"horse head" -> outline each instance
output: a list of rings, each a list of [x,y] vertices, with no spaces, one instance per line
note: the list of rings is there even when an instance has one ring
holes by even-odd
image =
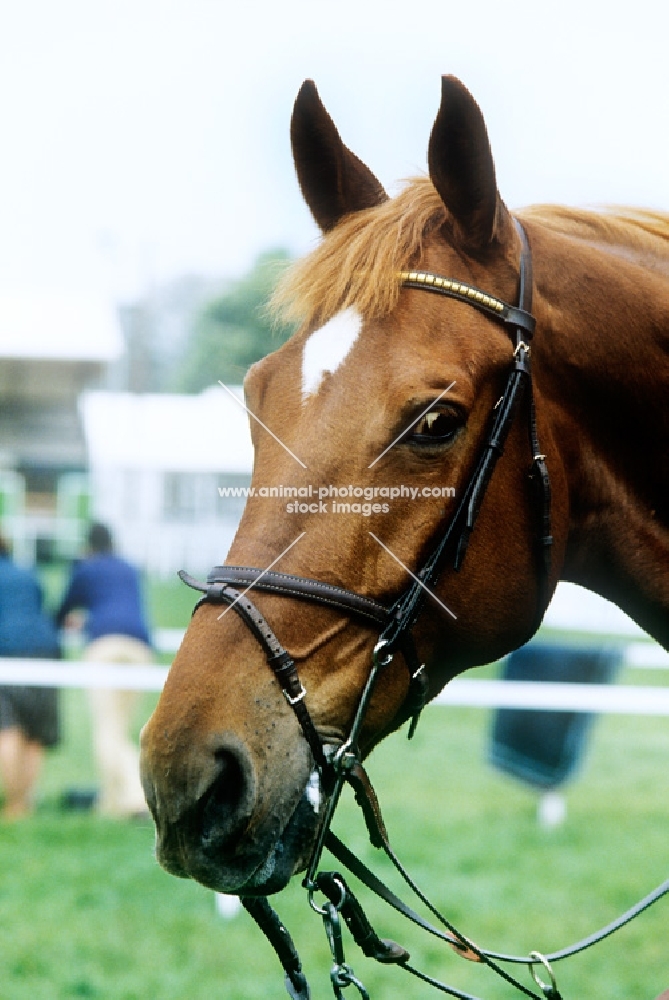
[[[504,326],[462,297],[481,288],[484,301],[517,302],[522,241],[500,196],[484,120],[473,98],[457,80],[447,76],[429,144],[429,174],[390,200],[376,177],[343,143],[311,82],[304,83],[295,104],[290,135],[301,191],[324,237],[313,253],[294,267],[278,292],[278,307],[303,325],[285,345],[252,367],[244,383],[255,454],[252,489],[226,564],[302,577],[361,595],[389,608],[416,576],[450,522],[472,477],[513,362],[514,346]],[[156,822],[158,859],[167,870],[225,892],[249,895],[275,892],[306,864],[326,798],[311,751],[257,637],[229,600],[226,604],[203,603],[195,612],[154,714],[142,733],[142,770],[147,799]],[[449,556],[426,594],[412,632],[419,659],[426,662],[430,697],[461,670],[496,659],[527,639],[537,627],[559,572],[566,531],[565,486],[549,421],[538,411],[542,447],[552,465],[553,564],[546,588],[538,588],[536,524],[527,418],[513,420],[501,459],[482,500],[466,557],[456,571]],[[297,666],[308,712],[322,742],[338,747],[346,740],[366,681],[380,626],[335,606],[257,587],[249,595]],[[405,720],[410,674],[399,650],[373,692],[358,738],[363,755]],[[446,277],[463,290],[459,298],[431,295],[406,279],[412,272]]]

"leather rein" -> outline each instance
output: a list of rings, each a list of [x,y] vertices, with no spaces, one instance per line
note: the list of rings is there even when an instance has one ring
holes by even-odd
[[[551,493],[547,466],[538,441],[530,362],[530,343],[536,325],[532,310],[532,256],[524,228],[514,219],[521,245],[518,303],[517,307],[462,282],[421,271],[400,272],[399,279],[404,287],[428,291],[463,301],[506,326],[512,338],[513,358],[503,394],[493,410],[488,437],[454,514],[426,562],[407,588],[389,608],[369,597],[313,579],[249,567],[215,566],[204,585],[183,571],[178,574],[187,585],[204,593],[193,613],[204,603],[224,604],[235,610],[258,641],[311,750],[327,802],[303,883],[313,908],[322,916],[333,959],[331,980],[336,1000],[343,1000],[342,989],[354,984],[363,1000],[369,995],[344,958],[340,916],[365,955],[384,963],[394,963],[451,996],[472,1000],[478,999],[423,974],[409,964],[409,952],[394,942],[379,938],[341,874],[317,870],[325,847],[365,885],[410,920],[453,947],[461,956],[487,965],[526,996],[539,997],[502,968],[499,962],[529,965],[531,975],[544,997],[561,1000],[550,963],[576,953],[612,933],[669,891],[669,880],[613,924],[570,948],[546,957],[535,951],[525,956],[505,955],[480,949],[439,913],[405,871],[390,846],[374,790],[362,766],[359,736],[378,677],[400,651],[409,674],[408,691],[399,713],[402,721],[411,717],[410,739],[429,694],[425,666],[420,662],[411,632],[450,552],[455,570],[461,567],[478,513],[523,395],[528,399],[528,426],[531,457],[529,475],[536,492],[537,575],[538,579],[537,618],[544,612],[550,583],[551,523]],[[347,740],[339,747],[323,742],[307,708],[305,690],[291,656],[247,593],[252,589],[320,604],[359,620],[380,631],[371,667]],[[372,845],[383,849],[398,871],[444,929],[435,927],[400,900],[329,829],[345,782],[351,785],[365,818]],[[265,897],[242,897],[242,902],[275,949],[284,969],[286,988],[293,1000],[308,1000],[310,993],[293,940]],[[327,897],[323,907],[313,901],[317,890]]]

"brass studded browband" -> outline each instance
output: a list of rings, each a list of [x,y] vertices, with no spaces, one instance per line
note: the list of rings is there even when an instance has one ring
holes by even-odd
[[[431,291],[462,301],[477,308],[497,320],[515,327],[521,327],[531,335],[534,331],[535,319],[530,313],[520,307],[511,305],[469,284],[428,272],[422,271],[402,271],[397,274],[401,284],[405,287]]]

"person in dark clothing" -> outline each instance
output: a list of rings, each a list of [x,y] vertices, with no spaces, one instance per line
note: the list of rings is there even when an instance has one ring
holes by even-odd
[[[58,691],[52,688],[12,685],[0,686],[0,773],[4,795],[4,804],[1,815],[5,819],[16,819],[30,814],[34,807],[34,793],[41,770],[45,748],[55,747],[59,741]],[[32,571],[17,566],[12,562],[8,544],[0,536],[0,657],[57,659],[60,655],[57,633],[50,619],[42,610],[42,590]]]
[[[74,566],[68,586],[57,615],[57,624],[61,625],[70,612],[77,609],[85,609],[87,613],[85,628],[86,636],[89,643],[107,635],[119,635],[133,638],[149,646],[150,640],[143,610],[139,577],[136,569],[127,562],[114,554],[111,533],[103,524],[93,524],[88,535],[88,556]]]
[[[87,613],[84,628],[88,643],[82,656],[86,662],[149,665],[154,659],[143,607],[139,575],[134,567],[113,553],[112,534],[104,524],[92,524],[88,536],[88,556],[74,566],[56,621],[62,627],[74,611],[83,610]],[[100,812],[111,816],[124,817],[145,814],[146,805],[139,777],[138,750],[130,735],[139,692],[91,688],[88,692],[92,715],[94,745],[101,781]]]

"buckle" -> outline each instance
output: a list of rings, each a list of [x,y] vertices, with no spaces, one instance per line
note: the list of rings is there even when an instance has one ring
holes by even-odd
[[[294,706],[304,699],[306,695],[306,690],[304,686],[300,683],[301,690],[296,696],[292,697],[286,689],[282,688],[283,693],[289,705],[292,707]]]

